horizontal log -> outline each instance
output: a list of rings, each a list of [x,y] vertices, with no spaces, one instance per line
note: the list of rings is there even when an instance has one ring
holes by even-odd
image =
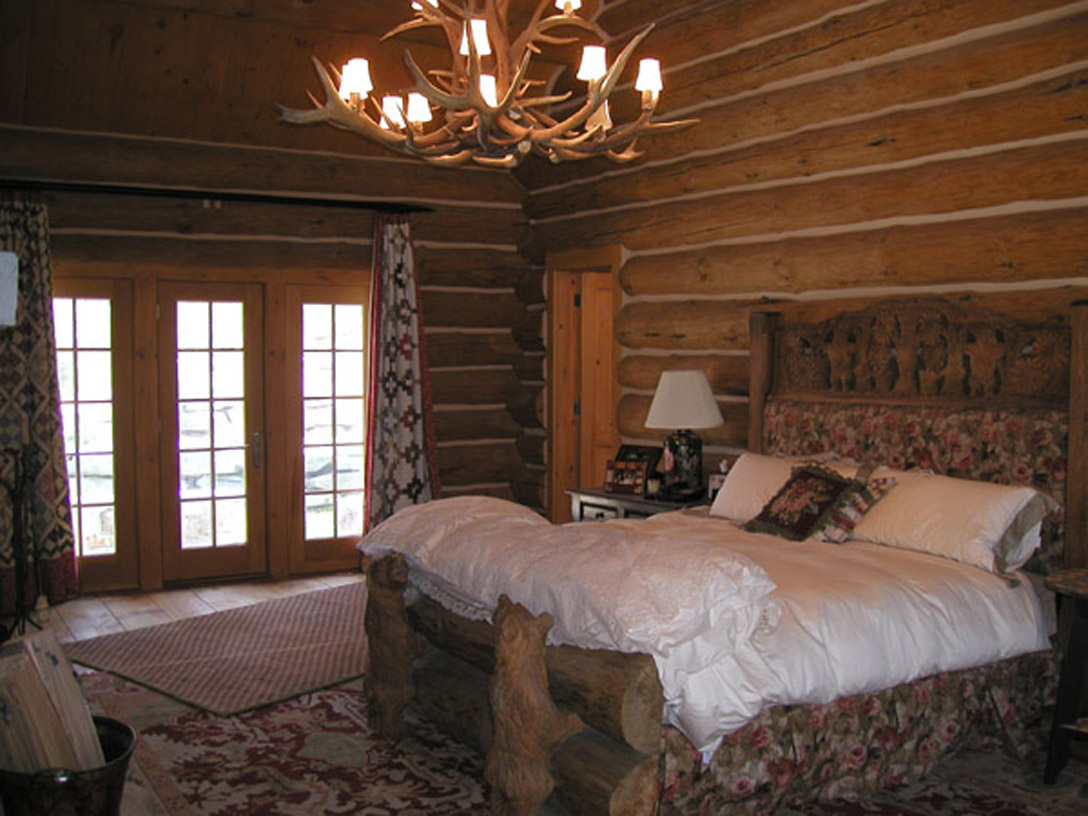
[[[619,343],[628,348],[684,349],[699,350],[746,349],[748,344],[747,308],[753,304],[749,301],[666,301],[629,303],[622,308],[616,322],[615,333]]]
[[[462,404],[495,405],[505,404],[519,389],[519,382],[510,367],[497,369],[467,370],[431,370],[432,399],[435,405],[458,405]]]
[[[125,276],[140,277],[139,267],[163,264],[164,258],[177,267],[247,268],[252,267],[306,269],[335,269],[357,275],[370,269],[373,253],[369,242],[325,241],[314,243],[264,236],[250,240],[212,239],[195,240],[186,236],[144,235],[92,235],[68,234],[54,229],[48,239],[54,259],[133,265],[134,271]]]
[[[53,190],[40,194],[48,207],[51,227],[63,230],[108,230],[125,232],[194,235],[289,236],[309,239],[372,238],[374,213],[370,206],[354,207],[298,202],[287,199],[270,202],[243,200],[196,199],[134,193]],[[477,243],[515,244],[524,237],[525,223],[521,209],[497,209],[443,205],[440,211],[415,213],[411,216],[413,239],[452,242],[464,241],[467,234]]]
[[[654,814],[657,803],[657,754],[649,755],[617,742],[592,729],[587,729],[555,747],[550,765],[556,782],[556,795],[574,816],[592,816]],[[489,674],[473,665],[437,649],[432,649],[415,661],[411,674],[416,693],[412,702],[441,730],[483,753],[488,751],[492,742],[491,708],[489,698]]]
[[[516,441],[516,447],[524,462],[528,464],[544,465],[546,460],[545,453],[546,441],[546,437],[535,435],[521,434]]]
[[[507,406],[515,420],[524,428],[544,428],[544,403],[543,399],[544,385],[522,383],[508,402]]]
[[[296,267],[274,262],[274,258],[267,258],[269,265],[240,263],[238,258],[229,259],[238,263],[217,263],[211,259],[205,264],[188,262],[190,258],[162,252],[144,262],[76,259],[63,255],[53,254],[53,270],[56,277],[72,278],[123,279],[139,281],[166,280],[273,283],[359,288],[361,283],[358,271],[339,268]],[[163,263],[162,258],[169,258],[168,262]]]
[[[993,207],[1021,201],[1044,200],[1055,201],[1081,195],[1088,186],[1088,163],[1082,161],[1086,143],[1082,140],[1027,147],[889,171],[874,171],[855,176],[737,193],[726,193],[713,197],[559,221],[538,224],[533,244],[539,246],[620,243],[635,251],[816,228],[859,224],[893,217],[948,214],[967,209]]]
[[[1011,31],[843,74],[788,84],[773,90],[757,92],[754,85],[735,97],[736,85],[760,78],[758,70],[736,76],[718,75],[719,82],[734,83],[733,91],[723,87],[692,88],[701,104],[716,99],[720,104],[698,111],[699,124],[682,132],[657,134],[639,145],[649,165],[655,160],[686,155],[814,127],[821,122],[868,114],[892,106],[945,98],[990,87],[1082,60],[1087,23],[1083,14],[1073,14],[1031,28]],[[520,176],[530,190],[584,178],[588,171],[577,162],[552,168],[542,164],[534,175]],[[684,108],[686,92],[672,86],[676,72],[670,72],[658,112],[665,119],[671,110]],[[771,69],[804,73],[803,63],[787,60]],[[684,63],[662,51],[659,56],[668,64]],[[706,36],[720,36],[721,29],[707,28]],[[613,115],[618,122],[625,116],[621,105]],[[829,32],[839,32],[836,25],[821,26]],[[850,57],[835,65],[844,66],[857,60]],[[741,10],[742,21],[751,15],[751,9]],[[724,43],[709,49],[710,53],[722,51]],[[1059,0],[1043,0],[1051,5],[1063,5]],[[916,45],[923,41],[916,38],[909,44]],[[849,37],[841,43],[849,49]]]
[[[770,181],[779,181],[919,158],[936,153],[1025,140],[1082,129],[1088,110],[1088,71],[1080,70],[994,95],[951,101],[945,105],[898,111],[861,122],[811,131],[733,151],[648,167],[638,174],[610,175],[587,184],[543,192],[528,198],[527,213],[538,220],[567,212],[590,212],[639,200],[666,199]]]
[[[651,390],[656,388],[662,372],[669,370],[701,370],[706,375],[712,391],[720,395],[747,395],[749,383],[749,363],[747,355],[667,355],[663,356],[631,355],[623,358],[618,366],[617,377],[620,385],[630,388]]]
[[[426,340],[429,362],[432,368],[463,366],[498,365],[515,365],[522,357],[522,352],[515,343],[509,331],[497,330],[483,333],[475,332],[437,331],[431,330],[426,332]]]
[[[1063,0],[900,0],[895,2],[856,6],[836,16],[833,23],[806,27],[773,37],[747,48],[729,51],[715,58],[694,60],[704,53],[696,50],[697,44],[688,40],[679,58],[692,60],[685,67],[670,74],[664,114],[671,108],[683,108],[709,98],[722,98],[825,70],[887,54],[896,50],[938,40],[988,25],[1013,19],[1066,4]],[[698,28],[699,21],[695,20],[690,25]]]
[[[537,382],[544,382],[544,365],[545,355],[542,353],[532,353],[530,354],[523,354],[514,365],[515,372],[520,379],[524,381]]]
[[[518,286],[532,268],[529,261],[515,251],[472,247],[452,246],[433,247],[416,245],[414,249],[414,256],[421,284],[435,286],[467,286],[481,288],[513,288]]]
[[[226,192],[242,191],[303,196],[335,195],[349,200],[379,202],[393,191],[426,190],[430,200],[520,203],[524,194],[517,182],[506,173],[431,167],[419,162],[388,161],[394,154],[382,151],[380,159],[300,153],[268,148],[193,143],[166,139],[82,133],[0,124],[0,177],[27,181],[44,180],[111,185],[191,189]],[[346,139],[345,143],[352,146],[365,140]],[[281,128],[286,132],[303,132],[307,129]]]
[[[511,484],[514,500],[543,514],[546,506],[546,495],[544,491],[544,482],[545,472],[526,469],[522,476]],[[532,480],[533,476],[537,476],[536,480]]]
[[[718,402],[725,423],[717,428],[701,429],[697,432],[705,445],[715,445],[737,447],[745,447],[747,435],[748,406],[746,402]],[[664,438],[669,433],[660,429],[650,429],[644,426],[652,398],[644,395],[626,394],[619,401],[616,411],[617,424],[620,435],[627,438],[648,439]]]
[[[543,337],[544,333],[543,322],[545,314],[543,311],[526,309],[512,329],[515,340],[524,351],[544,351]]]
[[[630,654],[565,646],[552,646],[546,652],[550,692],[558,705],[572,710],[591,726],[637,750],[656,753],[660,750],[663,695],[653,660],[648,655]],[[494,637],[491,625],[483,621],[472,621],[456,615],[425,596],[409,607],[409,618],[413,626],[437,647],[489,674],[494,666]]]
[[[1088,208],[1073,208],[925,225],[896,227],[855,233],[720,247],[633,258],[620,270],[623,289],[631,295],[672,294],[724,295],[757,292],[800,292],[859,287],[943,285],[973,281],[1010,282],[1088,275],[1088,259],[1083,240],[1088,231]]]
[[[505,292],[487,293],[474,291],[460,292],[453,290],[437,290],[423,289],[420,294],[420,305],[426,327],[477,328],[510,328],[517,325],[524,315],[524,305],[513,293]]]
[[[652,816],[658,812],[660,794],[658,777],[659,751],[649,754],[643,753],[610,739],[591,729],[586,729],[563,742],[554,750],[550,767],[556,786],[554,794],[573,816]]]
[[[439,473],[441,484],[449,486],[488,483],[509,482],[520,477],[524,467],[513,441],[505,442],[482,443],[473,445],[439,446],[438,452]]]
[[[478,439],[514,439],[522,433],[522,429],[504,408],[497,409],[475,410],[462,409],[450,410],[436,410],[434,414],[436,434],[438,442],[451,441],[460,441]]]

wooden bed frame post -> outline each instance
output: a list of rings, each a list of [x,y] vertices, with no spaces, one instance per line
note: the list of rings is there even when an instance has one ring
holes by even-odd
[[[1067,567],[1088,567],[1088,301],[1080,300],[1071,305],[1071,341],[1070,364],[1068,464],[1066,491],[1064,561]]]
[[[398,739],[403,733],[402,711],[415,695],[412,677],[412,663],[426,648],[426,640],[409,626],[404,596],[408,581],[409,571],[402,554],[391,554],[377,560],[368,559],[365,564],[368,592],[364,623],[368,641],[368,660],[366,685],[369,698],[370,715],[379,734],[388,739]]]
[[[752,312],[750,316],[750,378],[748,420],[748,450],[759,453],[763,452],[763,416],[767,397],[773,385],[772,379],[774,355],[774,335],[779,319],[778,313],[766,312]]]

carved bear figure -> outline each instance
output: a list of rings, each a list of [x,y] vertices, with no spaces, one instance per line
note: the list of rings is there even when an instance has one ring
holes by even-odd
[[[551,615],[544,613],[534,617],[527,609],[502,595],[493,616],[496,635],[495,667],[489,686],[495,737],[486,759],[485,777],[491,788],[492,812],[506,816],[533,816],[555,786],[548,767],[552,748],[584,727],[580,718],[572,713],[559,711],[549,694],[545,658],[545,638],[554,621]]]

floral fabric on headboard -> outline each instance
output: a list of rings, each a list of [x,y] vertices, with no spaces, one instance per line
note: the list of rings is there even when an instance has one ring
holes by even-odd
[[[956,477],[1035,487],[1056,499],[1060,507],[1043,523],[1042,546],[1025,568],[1044,573],[1061,567],[1068,435],[1067,413],[1050,409],[967,409],[951,411],[945,408],[770,400],[764,412],[764,443],[766,453],[803,456],[830,452],[866,464],[885,465],[899,469],[921,468]]]

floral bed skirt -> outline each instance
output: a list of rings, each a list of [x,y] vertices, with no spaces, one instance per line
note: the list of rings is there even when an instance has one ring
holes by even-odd
[[[679,731],[666,727],[661,816],[730,813],[770,813],[791,800],[856,798],[882,788],[905,785],[924,776],[940,758],[964,746],[1000,747],[1023,760],[1040,748],[1049,720],[1045,708],[1053,704],[1057,682],[1057,665],[1053,651],[1035,653],[978,668],[940,674],[883,691],[844,698],[827,704],[775,707],[764,711],[745,727],[727,737],[706,768],[698,752]]]

